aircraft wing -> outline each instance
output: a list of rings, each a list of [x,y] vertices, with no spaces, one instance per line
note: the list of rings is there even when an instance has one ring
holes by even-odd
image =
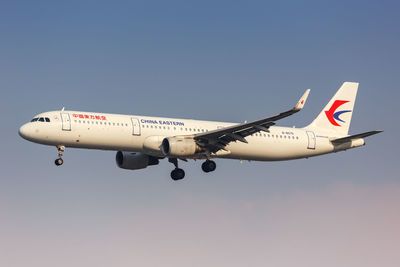
[[[219,150],[225,150],[225,148],[230,142],[234,142],[238,141],[242,142],[247,143],[246,137],[255,133],[262,131],[269,132],[268,128],[273,125],[274,125],[276,121],[289,116],[299,111],[303,108],[310,91],[308,88],[303,95],[297,103],[293,108],[289,110],[273,116],[250,122],[243,123],[207,132],[194,135],[194,139],[199,146],[205,148],[208,152],[213,153],[217,152]]]

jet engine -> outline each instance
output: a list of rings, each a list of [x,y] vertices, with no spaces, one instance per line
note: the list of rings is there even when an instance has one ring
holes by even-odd
[[[145,168],[150,165],[155,165],[159,164],[159,162],[158,158],[147,155],[142,153],[134,152],[126,152],[118,151],[116,155],[116,162],[119,168],[132,170],[141,169]]]
[[[182,137],[178,136],[176,137],[172,137],[164,138],[162,142],[161,149],[162,153],[166,156],[179,157],[192,156],[201,151],[203,151],[201,149],[196,143],[192,137]]]

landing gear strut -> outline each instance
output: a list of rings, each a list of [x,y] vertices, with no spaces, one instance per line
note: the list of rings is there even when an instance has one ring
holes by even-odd
[[[216,163],[214,161],[210,160],[206,160],[202,165],[202,167],[201,165],[203,171],[207,173],[210,172],[214,171],[216,168]]]
[[[171,178],[176,181],[176,180],[180,180],[184,178],[185,177],[185,173],[183,169],[178,168],[178,162],[177,158],[169,158],[169,162],[173,163],[175,167],[175,168],[171,173]]]
[[[58,156],[59,158],[55,160],[55,165],[58,166],[62,165],[63,163],[63,158],[62,160],[63,153],[65,150],[65,146],[59,145],[57,147],[58,152]]]

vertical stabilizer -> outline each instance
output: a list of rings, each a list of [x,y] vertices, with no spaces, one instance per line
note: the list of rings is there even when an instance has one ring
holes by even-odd
[[[355,102],[357,92],[359,83],[353,82],[344,82],[340,88],[329,102],[313,122],[309,126],[305,127],[308,128],[325,132],[333,136],[339,137],[348,135],[351,120]]]

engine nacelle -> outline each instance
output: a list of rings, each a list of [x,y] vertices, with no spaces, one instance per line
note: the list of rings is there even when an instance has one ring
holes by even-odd
[[[118,151],[116,155],[116,162],[119,167],[123,169],[127,169],[132,170],[141,169],[145,168],[150,165],[155,165],[159,164],[159,160],[156,158],[142,153],[134,152],[126,152]]]
[[[201,151],[201,149],[196,143],[192,137],[184,137],[179,136],[175,137],[172,137],[164,138],[162,142],[161,150],[164,155],[167,156],[179,157],[192,156]]]

